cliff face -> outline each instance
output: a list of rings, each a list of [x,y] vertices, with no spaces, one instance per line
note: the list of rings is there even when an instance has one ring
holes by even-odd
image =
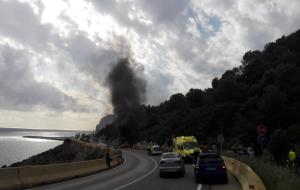
[[[83,146],[83,144],[73,140],[67,139],[66,139],[63,144],[58,146],[54,148],[39,154],[31,157],[20,162],[15,163],[9,166],[11,167],[15,167],[33,165],[42,165],[58,163],[63,163],[80,161],[96,159],[101,158],[104,156],[104,149],[103,149],[99,147],[95,148],[96,147],[91,147]]]
[[[115,119],[115,116],[113,115],[108,115],[104,117],[103,117],[100,121],[98,125],[96,127],[96,133],[102,129],[106,127],[106,125],[108,125],[112,123]]]

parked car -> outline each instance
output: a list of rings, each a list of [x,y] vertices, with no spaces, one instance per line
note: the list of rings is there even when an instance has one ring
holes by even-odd
[[[153,145],[150,150],[150,155],[161,155],[162,154],[162,150],[161,150],[160,146],[156,145]]]
[[[220,156],[219,154],[215,153],[203,153],[199,154],[195,164],[194,172],[195,174],[196,183],[201,183],[199,182],[206,183],[228,183],[227,169],[226,168],[224,161]]]
[[[159,173],[160,177],[162,177],[166,174],[174,173],[179,174],[182,178],[185,174],[185,168],[184,161],[181,156],[177,153],[173,152],[168,152],[162,154],[159,164]]]
[[[231,148],[233,152],[241,155],[246,155],[247,153],[247,149],[241,145],[233,145]]]

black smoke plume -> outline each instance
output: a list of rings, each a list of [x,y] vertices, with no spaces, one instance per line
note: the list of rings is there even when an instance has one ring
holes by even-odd
[[[142,78],[138,77],[132,68],[128,59],[122,59],[114,66],[109,74],[107,79],[111,93],[111,101],[114,109],[113,109],[116,119],[113,124],[119,128],[120,134],[120,138],[121,142],[125,142],[134,143],[140,139],[139,132],[144,127],[145,123],[145,113],[143,107],[140,105],[145,101],[146,86],[146,82]]]

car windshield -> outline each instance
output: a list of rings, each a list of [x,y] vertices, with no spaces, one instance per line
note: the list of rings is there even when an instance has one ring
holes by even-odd
[[[167,158],[179,158],[180,157],[179,154],[173,153],[167,153],[169,154],[164,154],[163,153],[162,158],[166,159]]]
[[[197,142],[185,142],[183,145],[184,149],[189,149],[198,148],[199,146]]]

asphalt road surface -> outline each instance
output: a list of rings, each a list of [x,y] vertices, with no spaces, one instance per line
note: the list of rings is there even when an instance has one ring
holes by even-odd
[[[128,150],[123,152],[125,162],[121,165],[115,168],[100,173],[79,178],[58,183],[32,188],[32,190],[103,190],[167,190],[235,190],[239,190],[241,189],[239,184],[232,176],[228,175],[229,179],[229,183],[224,185],[212,185],[196,184],[194,177],[192,165],[186,165],[186,173],[184,177],[180,177],[172,176],[164,178],[159,177],[158,163],[161,156],[147,156],[145,151],[133,150]]]

